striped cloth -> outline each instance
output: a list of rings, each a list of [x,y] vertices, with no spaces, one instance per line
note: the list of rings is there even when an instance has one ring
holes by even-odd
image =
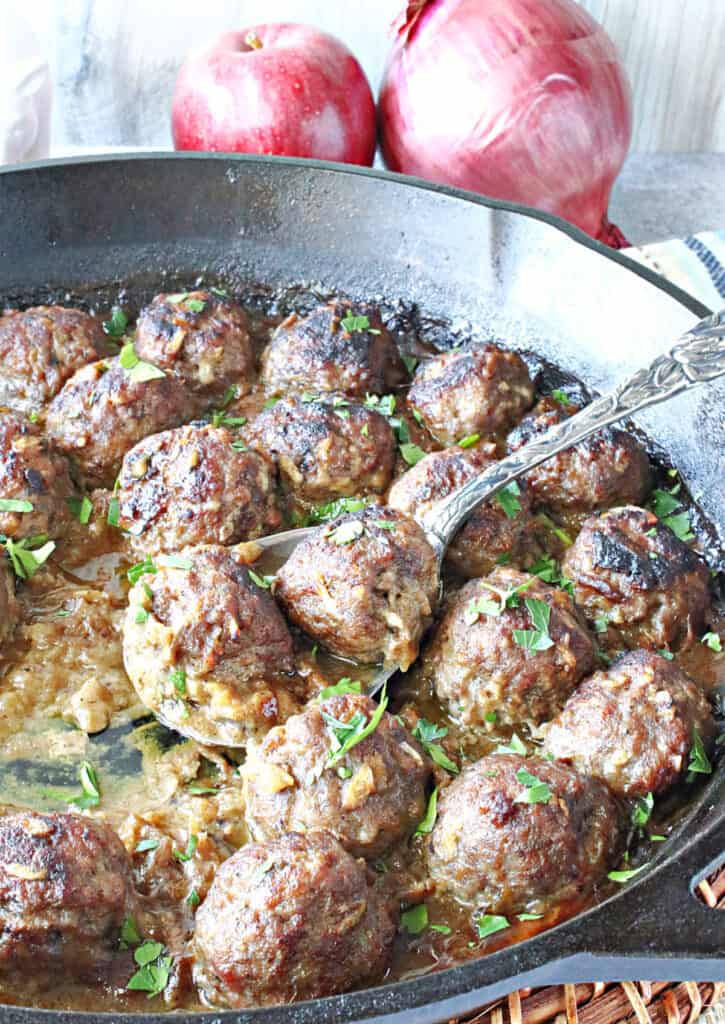
[[[681,240],[677,239],[624,249],[624,254],[662,275],[715,311],[725,307],[725,231],[705,231]]]

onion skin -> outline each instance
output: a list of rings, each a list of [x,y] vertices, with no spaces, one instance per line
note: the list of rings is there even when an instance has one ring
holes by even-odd
[[[632,129],[631,91],[613,44],[599,24],[573,0],[419,0],[408,5],[387,63],[379,101],[379,124],[383,154],[387,168],[557,214],[601,241],[619,248],[629,243],[607,219],[608,197],[628,151]]]
[[[268,154],[324,159],[371,166],[376,146],[375,104],[370,87],[358,61],[339,40],[310,26],[282,23],[259,25],[222,35],[210,48],[186,60],[178,76],[172,106],[172,132],[175,149]]]

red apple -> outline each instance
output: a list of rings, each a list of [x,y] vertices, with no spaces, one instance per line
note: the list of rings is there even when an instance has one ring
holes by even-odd
[[[172,130],[175,149],[272,154],[313,158],[372,165],[376,142],[375,104],[369,85],[357,59],[339,40],[310,26],[286,23],[261,25],[223,35],[209,49],[188,59],[180,70],[172,105]]]

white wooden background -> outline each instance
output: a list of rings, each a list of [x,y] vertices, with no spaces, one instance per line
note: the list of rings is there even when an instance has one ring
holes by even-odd
[[[50,0],[27,0],[24,8],[51,55],[57,84],[54,129],[54,147],[169,146],[168,111],[176,71],[185,53],[213,39],[219,32],[265,20],[294,20],[314,23],[344,39],[362,62],[374,88],[378,85],[389,41],[388,29],[405,0],[201,0]],[[636,120],[634,151],[725,151],[725,0],[580,0],[606,27],[618,45],[634,88]]]

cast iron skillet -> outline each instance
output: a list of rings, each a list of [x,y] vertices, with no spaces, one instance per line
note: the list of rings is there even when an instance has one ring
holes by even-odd
[[[40,301],[110,300],[130,281],[136,296],[190,284],[198,274],[221,275],[233,288],[263,283],[273,287],[320,282],[325,288],[357,298],[378,296],[420,306],[421,317],[467,320],[515,347],[535,349],[600,391],[647,361],[708,310],[686,294],[554,217],[407,178],[328,164],[266,158],[172,154],[43,163],[0,173],[0,303],[16,305]],[[725,848],[725,765],[721,764],[693,808],[647,870],[602,905],[535,938],[457,968],[368,990],[297,1005],[244,1013],[214,1014],[214,1018],[275,1024],[366,1021],[437,1022],[463,1013],[521,986],[583,981],[636,979],[725,980],[725,916],[709,910],[693,896],[693,886],[722,859]],[[647,412],[636,420],[666,451],[714,527],[712,559],[725,538],[724,438],[725,384],[719,382]],[[73,1024],[82,1014],[0,1007],[0,1024]],[[168,1024],[168,1016],[143,1015],[142,1024]],[[191,1024],[196,1014],[173,1018]]]

